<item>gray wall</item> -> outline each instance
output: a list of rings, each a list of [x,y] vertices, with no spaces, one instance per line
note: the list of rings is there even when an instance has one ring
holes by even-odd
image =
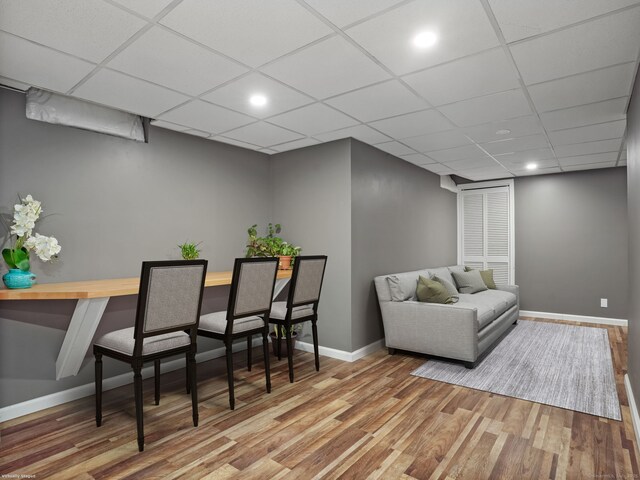
[[[31,194],[43,203],[47,214],[53,214],[38,225],[37,231],[57,237],[63,248],[59,262],[49,265],[34,259],[32,268],[42,283],[99,278],[115,278],[139,275],[141,260],[179,258],[177,244],[187,240],[202,241],[202,256],[208,259],[210,270],[231,270],[234,257],[243,255],[247,228],[254,223],[265,224],[270,220],[269,158],[263,154],[166,130],[152,128],[150,144],[144,144],[76,129],[27,120],[24,114],[24,95],[0,89],[0,212],[9,213],[19,194]],[[2,301],[0,307],[0,407],[93,381],[92,367],[87,360],[79,376],[55,381],[55,362],[75,301]],[[109,302],[99,332],[133,324],[136,296],[112,298]],[[225,309],[227,288],[207,288],[202,312]],[[106,377],[127,370],[106,364]],[[200,351],[211,347],[214,343],[203,340],[199,342]]]
[[[627,115],[628,122],[627,129],[628,186],[628,215],[629,237],[629,271],[628,354],[628,374],[637,404],[637,408],[640,409],[640,296],[637,292],[640,292],[640,75],[637,74],[633,93]]]
[[[456,264],[457,232],[456,194],[441,188],[439,176],[356,140],[352,140],[351,159],[351,181],[352,291],[352,352],[384,336],[373,280],[375,276],[424,268]]]
[[[625,168],[606,169],[517,178],[515,184],[515,276],[521,292],[521,309],[535,311],[626,319],[628,315],[628,297],[626,287],[628,276],[628,256],[626,174]],[[608,308],[600,308],[600,298],[608,298]]]
[[[277,154],[271,156],[272,218],[274,223],[280,223],[283,228],[282,235],[285,240],[303,247],[303,254],[327,254],[328,259],[319,308],[319,343],[324,346],[352,352],[350,310],[351,268],[350,147],[349,139],[333,142]],[[310,331],[305,325],[302,340],[311,342]]]

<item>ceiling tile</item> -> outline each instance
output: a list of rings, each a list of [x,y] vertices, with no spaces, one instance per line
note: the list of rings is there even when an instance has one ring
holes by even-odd
[[[401,2],[403,0],[350,0],[346,2],[343,0],[303,0],[309,5],[338,27],[344,27],[362,19],[378,13]]]
[[[457,175],[476,181],[488,180],[492,179],[507,178],[515,176],[509,172],[505,169],[497,165],[494,167],[487,167],[468,169],[460,171],[456,171]]]
[[[374,147],[391,154],[396,156],[400,156],[407,155],[415,153],[412,149],[396,141],[390,141],[392,142],[387,142],[374,145]]]
[[[392,79],[391,81],[364,88],[327,100],[326,103],[362,121],[366,122],[425,109],[429,106],[424,100],[418,97],[398,81]]]
[[[345,32],[397,74],[403,74],[482,51],[498,45],[498,40],[480,2],[473,0],[431,0],[410,2],[391,11],[350,28]],[[414,47],[412,43],[414,35],[426,30],[433,31],[438,35],[438,42],[434,47],[424,50]]]
[[[258,73],[252,73],[219,88],[203,97],[206,100],[259,118],[263,118],[281,113],[314,102],[311,98]],[[256,107],[250,104],[249,97],[256,94],[264,95],[269,100],[264,107]]]
[[[198,95],[247,71],[247,69],[219,55],[213,53],[181,37],[166,31],[158,27],[154,27],[140,37],[108,63],[109,67],[129,74],[185,93],[189,95]]]
[[[626,117],[626,108],[628,101],[628,96],[615,99],[589,104],[543,113],[540,116],[543,124],[547,130],[556,130],[576,127],[599,123],[625,119]]]
[[[616,166],[616,161],[612,162],[594,163],[575,165],[562,167],[564,171],[573,171],[588,170],[606,168],[611,168]]]
[[[539,168],[535,170],[522,170],[512,173],[515,173],[517,177],[540,175],[549,174],[562,173],[562,170],[558,167],[552,167],[548,168]]]
[[[224,132],[255,121],[254,119],[245,115],[222,108],[200,100],[195,100],[177,108],[161,116],[161,119],[211,133],[217,133]]]
[[[636,67],[635,63],[629,63],[591,72],[530,86],[528,90],[538,111],[542,112],[587,104],[629,95],[631,84]]]
[[[526,98],[520,89],[495,94],[462,101],[452,104],[439,107],[438,110],[460,127],[464,127],[487,123],[530,114],[532,113]]]
[[[488,152],[493,155],[536,149],[548,147],[549,143],[546,136],[542,134],[533,135],[496,141],[489,143],[482,144],[482,147]]]
[[[414,154],[405,155],[401,156],[402,159],[408,162],[418,165],[422,165],[431,164],[435,163],[435,161],[429,157],[423,154],[418,154],[414,153]]]
[[[183,132],[189,129],[189,127],[188,127],[170,122],[168,122],[160,120],[155,120],[155,119],[151,121],[151,125],[154,126],[165,129],[174,130],[174,131]]]
[[[462,170],[466,170],[476,168],[484,168],[495,167],[499,164],[489,157],[480,157],[478,158],[466,159],[447,162],[446,165],[450,168],[457,171]]]
[[[433,105],[441,105],[488,94],[495,93],[519,87],[517,72],[508,61],[502,47],[468,57],[403,77],[404,80]]]
[[[373,121],[370,125],[380,131],[395,138],[400,139],[448,130],[452,128],[451,124],[441,113],[432,109],[403,115],[374,122]]]
[[[469,146],[458,147],[449,149],[427,152],[427,155],[439,162],[447,162],[465,159],[488,158],[486,154],[475,145],[467,145]]]
[[[390,78],[389,74],[354,46],[339,36],[335,36],[299,51],[262,68],[263,72],[316,98],[322,99],[342,93]]]
[[[0,31],[0,75],[26,84],[57,92],[64,93],[72,87],[94,69],[95,65],[35,44],[25,40]],[[46,70],[43,65],[47,66]]]
[[[172,0],[112,0],[115,2],[129,9],[149,18],[152,18],[158,14],[172,2]]]
[[[596,141],[566,145],[560,145],[553,148],[558,157],[565,157],[599,153],[614,152],[619,152],[622,141],[622,137],[617,139]]]
[[[547,168],[559,168],[559,163],[556,159],[538,160],[533,160],[530,162],[503,162],[502,157],[498,157],[499,162],[506,168],[515,173],[519,174],[522,172],[530,172],[531,170],[527,169],[527,163],[534,163],[538,166],[537,170],[541,170]]]
[[[434,164],[428,164],[420,166],[426,170],[430,171],[439,175],[444,175],[455,174],[456,172],[449,168],[441,164],[437,163],[432,163]]]
[[[539,34],[575,23],[621,8],[638,3],[637,0],[580,0],[579,5],[571,2],[561,2],[554,0],[515,1],[510,0],[488,0],[491,8],[499,24],[506,41],[510,42]]]
[[[208,138],[212,135],[210,133],[201,131],[196,129],[188,129],[183,132],[183,133],[204,138]]]
[[[618,157],[618,152],[611,152],[607,153],[603,153],[568,157],[564,157],[559,159],[559,163],[563,168],[577,165],[581,165],[595,163],[616,162]]]
[[[114,6],[100,0],[68,0],[63,3],[44,0],[3,0],[1,8],[0,29],[53,48],[96,62],[102,61],[141,28],[146,25],[144,21]]]
[[[514,45],[510,48],[517,66],[526,84],[531,84],[580,73],[617,64],[636,60],[640,43],[640,7],[617,14],[605,17],[561,31]]]
[[[554,152],[549,148],[545,148],[541,149],[537,149],[511,153],[500,155],[496,155],[495,157],[498,162],[505,164],[515,164],[520,163],[525,164],[531,162],[539,162],[543,160],[551,159],[555,160]]]
[[[447,131],[429,135],[418,136],[409,138],[403,139],[403,143],[420,152],[422,152],[447,149],[471,144],[472,142],[462,133],[458,131]]]
[[[544,132],[537,117],[532,114],[527,116],[519,117],[503,121],[480,125],[473,127],[466,128],[462,131],[475,141],[481,143],[520,137]],[[501,130],[510,130],[506,134],[501,134],[495,133]]]
[[[258,122],[237,129],[230,132],[225,133],[225,137],[262,146],[268,146],[275,145],[299,139],[303,136],[290,131],[264,122]]]
[[[213,136],[209,138],[215,141],[232,145],[253,150],[257,150],[261,151],[265,149],[259,147],[259,146],[245,142],[240,141],[222,136]]]
[[[548,136],[554,146],[580,143],[619,138],[624,134],[626,123],[623,119],[622,121],[610,122],[601,124],[582,127],[571,129],[549,132]]]
[[[190,98],[180,94],[138,79],[132,78],[117,72],[101,69],[73,92],[73,96],[81,98],[136,114],[154,118],[165,111],[188,100]]]
[[[365,125],[357,125],[355,126],[315,135],[315,138],[323,142],[333,141],[339,139],[352,137],[356,139],[371,145],[392,140],[385,135]]]
[[[330,28],[294,0],[271,0],[267,2],[260,0],[218,0],[211,2],[196,0],[184,0],[159,22],[164,25],[218,51],[253,67],[264,64],[333,32]]]
[[[278,145],[272,146],[271,149],[277,152],[280,152],[292,150],[320,143],[318,141],[312,138],[303,138],[301,139],[290,142],[285,143]]]
[[[278,115],[269,119],[269,122],[310,136],[357,124],[358,122],[335,110],[323,104],[317,103],[293,111]]]

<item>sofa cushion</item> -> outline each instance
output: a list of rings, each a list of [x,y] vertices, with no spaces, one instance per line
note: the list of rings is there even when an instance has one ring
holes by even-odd
[[[486,326],[493,322],[498,317],[491,305],[487,302],[478,302],[475,294],[459,294],[459,301],[456,305],[460,307],[475,308],[478,310],[477,316],[478,326],[478,331],[482,330]]]
[[[451,283],[454,288],[456,288],[456,294],[459,293],[454,280],[448,267],[442,267],[438,268],[430,268],[426,270],[431,278],[436,276]]]
[[[505,304],[504,310],[502,310],[500,314],[517,304],[517,297],[512,293],[504,291],[498,290],[487,290],[474,295],[480,298],[484,298],[489,299],[496,305],[500,302]]]
[[[462,272],[469,271],[466,269],[468,268],[463,265],[457,265],[453,266],[447,267],[448,269],[451,273],[456,272]]]
[[[481,276],[487,287],[487,288],[492,289],[496,289],[497,287],[495,283],[493,274],[494,270],[492,269],[489,269],[485,270],[479,270]],[[474,270],[473,268],[469,267],[464,267],[466,272],[468,272]]]
[[[470,294],[487,290],[487,287],[478,270],[473,270],[468,272],[454,272],[452,273],[460,293],[468,293]]]
[[[457,296],[459,292],[458,291],[454,284],[448,280],[440,277],[436,275],[432,279],[439,282],[447,289],[448,293],[452,296]]]
[[[418,280],[416,294],[419,301],[423,302],[445,304],[449,304],[453,303],[453,299],[443,284],[435,280],[433,280],[424,276],[420,275]]]

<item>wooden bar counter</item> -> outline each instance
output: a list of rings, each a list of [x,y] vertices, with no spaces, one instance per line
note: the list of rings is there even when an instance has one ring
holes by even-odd
[[[42,284],[37,284],[28,289],[0,289],[0,301],[13,300],[63,300],[76,299],[77,303],[56,362],[56,378],[58,379],[77,374],[85,357],[109,299],[116,296],[138,295],[140,278],[125,278]],[[205,281],[205,287],[231,285],[232,271],[223,272],[208,272]],[[274,298],[287,284],[291,276],[291,270],[278,270]]]

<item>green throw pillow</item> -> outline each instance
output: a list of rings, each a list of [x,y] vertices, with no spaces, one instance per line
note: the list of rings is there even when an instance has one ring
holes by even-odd
[[[493,269],[488,269],[486,270],[480,270],[480,275],[488,289],[497,289],[493,276]],[[465,271],[468,272],[474,270],[474,269],[465,266]]]
[[[445,286],[439,282],[422,276],[419,276],[416,293],[418,300],[422,302],[446,304],[452,304],[453,300]]]

